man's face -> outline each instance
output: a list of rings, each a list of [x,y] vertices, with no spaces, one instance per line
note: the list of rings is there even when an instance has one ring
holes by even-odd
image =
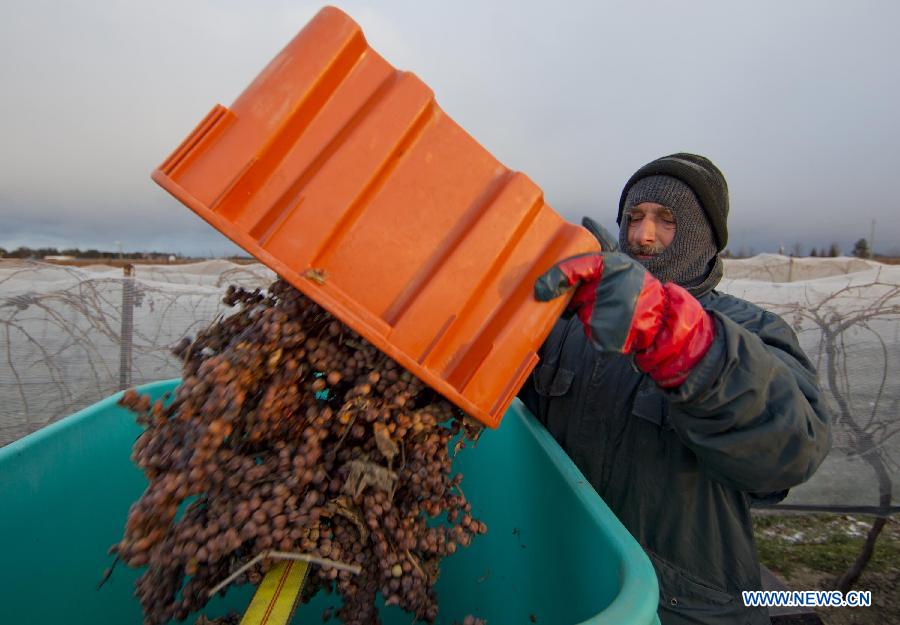
[[[676,232],[676,224],[674,216],[670,209],[657,203],[644,202],[629,209],[627,213],[628,221],[627,240],[629,248],[627,252],[639,260],[644,260],[660,253],[671,244]]]

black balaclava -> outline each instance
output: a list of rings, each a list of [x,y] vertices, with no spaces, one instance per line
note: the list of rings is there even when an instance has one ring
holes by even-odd
[[[727,241],[728,192],[725,180],[721,173],[707,158],[691,154],[676,154],[655,160],[638,170],[626,184],[620,199],[618,221],[620,225],[619,242],[622,251],[628,251],[627,230],[628,226],[627,209],[643,202],[653,202],[668,207],[675,217],[676,229],[672,243],[661,253],[649,259],[639,261],[658,279],[677,283],[698,297],[713,289],[722,277],[722,264],[719,254]]]

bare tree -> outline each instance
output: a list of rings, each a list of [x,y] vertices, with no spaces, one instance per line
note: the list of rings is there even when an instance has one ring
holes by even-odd
[[[215,275],[205,276],[203,286],[190,283],[191,275],[174,272],[164,276],[151,266],[140,266],[134,279],[29,261],[5,260],[0,268],[0,372],[0,446],[10,442],[113,393],[125,383],[138,384],[180,375],[181,366],[170,350],[183,336],[195,334],[219,315],[229,312],[220,300],[227,284],[265,287],[269,282],[250,268],[234,265]],[[155,280],[141,279],[156,272]]]
[[[889,383],[890,351],[885,339],[886,328],[900,320],[900,286],[882,281],[880,269],[872,281],[860,284],[849,279],[846,286],[814,302],[807,294],[807,301],[786,306],[782,304],[762,304],[767,308],[777,311],[792,319],[797,330],[807,325],[820,334],[818,370],[834,403],[835,429],[845,434],[836,438],[835,450],[860,459],[871,468],[878,487],[878,508],[881,512],[868,532],[862,548],[855,560],[835,582],[836,589],[846,592],[856,583],[871,558],[877,541],[886,523],[892,502],[893,481],[891,471],[896,464],[887,451],[886,443],[900,433],[900,419],[896,413],[897,401],[892,402],[884,395]],[[855,401],[854,394],[858,394],[851,376],[855,359],[860,357],[858,348],[866,335],[877,348],[864,353],[867,370],[879,371],[879,378],[874,380],[874,396],[867,395],[868,402]]]

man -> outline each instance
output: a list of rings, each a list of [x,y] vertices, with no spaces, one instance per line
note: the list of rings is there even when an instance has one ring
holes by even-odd
[[[547,271],[534,285],[537,299],[547,300],[575,290],[568,309],[576,313],[559,321],[541,350],[541,362],[519,396],[540,419],[647,553],[654,566],[660,585],[659,614],[663,625],[769,624],[766,609],[744,607],[740,591],[760,589],[759,567],[751,527],[750,507],[758,501],[778,501],[813,474],[830,448],[830,416],[813,368],[789,326],[778,316],[745,301],[713,290],[722,276],[720,253],[727,243],[728,190],[722,174],[706,157],[679,153],[656,160],[639,169],[625,185],[619,203],[619,244],[624,254],[588,219],[604,251],[565,260]]]

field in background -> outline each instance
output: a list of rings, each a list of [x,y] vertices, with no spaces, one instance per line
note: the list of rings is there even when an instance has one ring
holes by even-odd
[[[775,514],[768,513],[754,516],[754,531],[761,562],[780,578],[791,590],[819,590],[832,588],[835,579],[847,569],[860,551],[866,534],[872,523],[871,518],[857,515],[831,515]],[[856,586],[858,590],[872,591],[873,606],[866,608],[823,608],[815,610],[827,625],[886,625],[897,622],[900,611],[900,520],[891,518],[881,536],[872,559]]]
[[[82,259],[41,261],[53,265],[78,267],[101,266],[117,267],[120,268],[130,264],[135,266],[146,265],[188,265],[206,262],[216,262],[209,259],[180,258],[162,263],[157,259],[113,259],[97,258],[95,259],[83,258]],[[246,258],[233,257],[222,259],[223,261],[241,265],[246,265],[259,264],[254,258]]]
[[[180,375],[180,364],[169,350],[185,336],[193,336],[218,316],[229,312],[220,299],[229,284],[265,289],[276,276],[260,263],[217,260],[178,264],[140,264],[114,259],[107,264],[57,265],[21,260],[0,260],[0,439],[1,446],[126,387]],[[860,506],[879,506],[879,490],[888,489],[895,505],[900,499],[900,386],[895,382],[900,366],[900,267],[854,258],[794,258],[762,254],[750,259],[728,259],[720,289],[777,312],[792,326],[808,356],[817,367],[837,419],[832,453],[810,483],[792,491],[786,503],[801,505],[839,503]],[[871,462],[880,462],[890,483],[878,483]],[[134,266],[133,278],[126,278],[120,265],[128,262]]]

